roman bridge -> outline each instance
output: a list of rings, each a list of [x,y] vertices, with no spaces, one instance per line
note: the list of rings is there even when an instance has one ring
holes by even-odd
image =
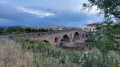
[[[69,47],[75,46],[74,45],[74,43],[85,43],[85,41],[87,38],[87,32],[84,31],[80,29],[70,29],[68,30],[60,30],[48,32],[44,32],[32,33],[22,34],[14,35],[10,35],[0,36],[0,40],[2,38],[17,39],[24,38],[24,39],[39,40],[43,40],[43,41],[51,43],[53,45],[58,46],[62,43],[64,43],[64,46]],[[64,42],[61,42],[62,39],[64,39]]]

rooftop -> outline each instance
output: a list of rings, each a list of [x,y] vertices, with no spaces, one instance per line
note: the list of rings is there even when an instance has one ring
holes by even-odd
[[[37,28],[62,28],[64,26],[45,26],[43,27],[34,27]]]
[[[85,26],[97,26],[95,25],[99,24],[99,22],[97,23],[92,23]]]

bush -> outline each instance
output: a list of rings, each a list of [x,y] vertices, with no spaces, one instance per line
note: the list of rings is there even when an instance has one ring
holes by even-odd
[[[25,43],[26,40],[20,41],[25,44],[23,45],[26,45],[30,48],[27,50],[31,50],[32,49],[34,57],[34,61],[37,65],[41,66],[42,65],[44,67],[48,66],[51,67],[57,67],[55,66],[60,67],[62,65],[64,67],[98,67],[96,66],[100,67],[98,66],[105,67],[110,67],[114,65],[117,65],[119,62],[119,58],[116,57],[111,55],[105,55],[101,53],[100,53],[85,51],[83,53],[79,53],[81,52],[75,50],[71,51],[66,51],[62,49],[58,48],[56,50],[56,47],[51,45],[50,43],[46,43],[42,41],[34,41],[34,42],[30,40],[27,40],[27,43],[26,41]],[[113,60],[117,60],[114,62],[113,64]]]
[[[16,42],[12,40],[0,40],[0,67],[9,67],[7,66],[14,67],[111,67],[115,65],[116,66],[118,66],[118,63],[120,63],[120,61],[118,57],[113,56],[109,54],[105,55],[105,54],[93,52],[85,51],[81,53],[80,52],[75,50],[71,51],[66,51],[64,50],[51,45],[50,43],[46,43],[42,41],[38,41],[28,40],[30,39],[24,40],[25,39],[21,40],[16,41]],[[18,42],[20,43],[15,43]]]
[[[6,29],[5,30],[4,34],[20,34],[25,33],[25,30],[22,28],[18,26],[11,26],[13,27],[9,27]]]
[[[0,28],[0,35],[2,35],[4,30],[4,28]]]
[[[15,42],[16,41],[4,39],[2,40],[0,40],[0,67],[32,67],[33,65],[32,66],[33,60],[33,58],[31,53],[27,51],[22,49],[20,44]]]

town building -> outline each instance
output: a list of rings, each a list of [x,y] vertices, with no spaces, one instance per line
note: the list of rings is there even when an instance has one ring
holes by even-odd
[[[64,27],[62,26],[46,26],[42,27],[35,27],[35,29],[48,29],[59,30],[63,30]]]
[[[100,24],[98,23],[90,23],[92,24],[82,25],[78,28],[80,28],[85,31],[88,32],[92,31],[96,31],[95,27],[96,27],[97,24]]]
[[[79,29],[79,27],[64,27],[63,30],[74,29]]]

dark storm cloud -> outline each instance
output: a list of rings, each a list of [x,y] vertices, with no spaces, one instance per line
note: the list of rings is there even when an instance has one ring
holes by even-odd
[[[13,5],[7,4],[0,4],[0,18],[3,18],[11,20],[23,20],[27,17],[31,17],[29,16],[34,17],[36,17],[34,15],[27,13],[21,11],[12,6]]]
[[[63,11],[59,13],[59,11],[51,9],[52,10],[48,9],[40,8],[41,11],[51,12],[54,13],[54,15],[47,16],[43,17],[40,17],[36,15],[26,12],[21,11],[23,10],[18,10],[17,8],[12,6],[13,5],[5,4],[0,4],[0,25],[15,25],[30,26],[57,26],[55,25],[60,26],[78,26],[82,24],[86,24],[89,23],[89,20],[94,21],[98,22],[97,21],[96,19],[99,18],[95,15],[97,14],[90,14],[77,12],[67,11]],[[51,11],[53,10],[53,12]]]

